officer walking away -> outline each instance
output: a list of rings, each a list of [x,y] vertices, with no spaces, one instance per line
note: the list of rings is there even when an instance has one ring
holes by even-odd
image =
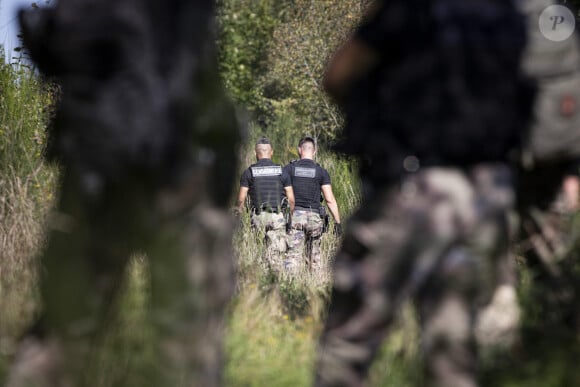
[[[530,110],[528,86],[520,77],[520,62],[526,39],[523,18],[510,1],[464,0],[419,1],[415,0],[376,1],[372,11],[330,62],[325,75],[325,88],[342,106],[346,114],[346,124],[341,151],[358,157],[364,190],[360,209],[351,218],[333,266],[333,286],[328,314],[319,343],[315,383],[319,386],[365,386],[369,369],[403,302],[412,297],[420,315],[421,345],[425,368],[423,386],[438,387],[474,387],[478,385],[476,373],[478,363],[474,337],[474,312],[477,305],[488,302],[491,294],[495,263],[508,252],[508,213],[513,207],[514,193],[510,157],[520,146],[520,130],[528,124]]]
[[[275,273],[280,271],[283,255],[286,250],[286,221],[284,215],[285,206],[289,207],[290,215],[294,210],[294,195],[290,178],[287,173],[283,171],[282,166],[272,162],[273,149],[270,141],[266,137],[262,137],[256,142],[255,149],[257,163],[253,164],[243,172],[240,181],[240,188],[237,201],[238,211],[242,210],[248,194],[250,195],[251,209],[251,221],[252,227],[264,233],[264,238],[266,245],[266,266]]]
[[[285,264],[285,268],[293,273],[298,273],[305,263],[313,274],[319,274],[323,272],[324,267],[321,257],[321,237],[325,228],[325,222],[327,218],[325,207],[321,202],[321,191],[335,223],[334,229],[335,235],[340,236],[342,231],[338,206],[333,193],[330,176],[327,171],[314,161],[317,150],[315,139],[305,135],[299,142],[298,149],[300,160],[294,161],[284,167],[292,182],[296,204],[288,238],[288,251]],[[304,251],[306,247],[306,252],[304,261]]]

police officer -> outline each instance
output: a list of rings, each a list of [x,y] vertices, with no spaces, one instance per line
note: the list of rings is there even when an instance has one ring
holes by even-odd
[[[257,163],[253,164],[243,172],[240,181],[240,188],[237,201],[237,208],[241,212],[249,192],[251,205],[251,223],[254,228],[261,231],[265,234],[266,250],[266,265],[275,272],[279,272],[282,262],[282,256],[286,250],[286,221],[283,211],[287,205],[291,215],[294,209],[294,195],[290,178],[287,173],[283,171],[282,166],[272,162],[273,149],[270,141],[266,137],[262,137],[256,142],[255,149]]]
[[[283,168],[291,178],[296,204],[288,239],[288,252],[285,267],[292,272],[298,272],[304,263],[315,273],[322,273],[323,267],[320,248],[326,213],[320,199],[321,191],[335,223],[335,234],[339,236],[342,231],[338,207],[332,189],[330,176],[327,171],[314,161],[317,150],[315,139],[306,135],[298,142],[298,152],[301,160],[293,161]],[[306,247],[306,261],[303,260],[305,245]]]
[[[241,137],[235,111],[222,86],[218,71],[214,31],[215,3],[211,0],[190,1],[154,0],[142,3],[124,0],[79,0],[59,2],[52,7],[20,13],[24,43],[40,72],[57,82],[61,90],[51,122],[49,157],[60,164],[59,201],[49,220],[48,242],[41,257],[40,294],[42,309],[37,322],[29,328],[18,348],[5,385],[12,387],[41,386],[94,386],[95,345],[103,341],[116,310],[132,253],[147,253],[150,288],[146,317],[153,330],[153,357],[143,376],[149,386],[221,386],[223,314],[236,285],[231,248],[233,222],[226,209],[235,180],[238,143]]]
[[[365,386],[369,369],[403,302],[412,296],[420,314],[421,346],[425,368],[425,386],[476,387],[477,354],[473,335],[474,307],[489,297],[489,278],[495,262],[508,251],[508,212],[512,208],[514,193],[508,156],[517,145],[508,137],[490,145],[495,138],[488,133],[502,125],[502,132],[517,134],[526,118],[525,108],[520,115],[519,56],[524,49],[525,33],[521,16],[509,2],[471,1],[468,6],[451,1],[421,2],[392,0],[378,2],[352,36],[333,57],[325,74],[325,88],[342,106],[346,112],[345,140],[340,150],[358,157],[364,190],[360,209],[351,218],[333,265],[333,286],[331,300],[318,351],[315,386]],[[485,109],[462,111],[465,106],[472,106],[474,86],[484,90]],[[502,62],[502,66],[479,68],[471,60],[476,56],[492,63]],[[504,78],[501,90],[490,80]],[[490,20],[494,20],[494,28],[483,28]],[[473,141],[472,135],[486,141]]]

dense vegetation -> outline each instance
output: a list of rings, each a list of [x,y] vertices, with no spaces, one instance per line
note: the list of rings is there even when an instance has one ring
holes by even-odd
[[[358,204],[360,196],[354,163],[323,151],[338,134],[343,119],[319,87],[325,62],[359,19],[369,0],[219,0],[220,62],[224,82],[238,104],[247,111],[249,126],[248,141],[240,156],[243,166],[253,161],[251,141],[261,134],[269,135],[275,146],[275,160],[283,164],[296,156],[296,141],[302,135],[311,134],[320,138],[323,148],[317,160],[330,172],[341,211],[346,217]],[[48,208],[53,202],[57,169],[42,160],[46,127],[55,90],[38,79],[34,72],[23,64],[8,65],[0,64],[0,384],[19,335],[38,310],[36,274],[39,267],[36,255],[44,242],[43,230]],[[264,248],[250,231],[248,214],[244,214],[233,242],[239,269],[237,294],[231,304],[226,344],[226,386],[308,386],[311,380],[315,345],[328,299],[330,276],[277,283],[262,271],[258,259]],[[120,301],[121,308],[99,350],[93,370],[95,386],[141,386],[147,383],[139,376],[151,360],[150,331],[145,319],[148,292],[146,257],[134,257]],[[516,364],[510,354],[490,358],[482,371],[487,386],[566,386],[580,379],[574,361],[578,359],[578,346],[564,337],[555,346],[537,347]],[[371,386],[410,386],[420,383],[417,322],[409,304],[404,310],[397,328],[385,345],[372,371]],[[526,332],[536,332],[544,319],[542,306],[535,299],[542,290],[533,288],[530,279],[534,275],[521,266],[522,282],[521,298],[526,308]],[[330,260],[338,242],[332,235],[324,235],[323,255]]]

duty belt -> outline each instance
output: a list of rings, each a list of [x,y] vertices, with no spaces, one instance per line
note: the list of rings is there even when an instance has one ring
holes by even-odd
[[[259,215],[263,212],[272,213],[280,213],[281,211],[281,210],[277,208],[268,207],[265,207],[261,208],[253,208],[252,211],[254,214]]]
[[[320,213],[320,210],[317,208],[310,208],[312,207],[304,208],[306,207],[295,206],[294,210],[312,212],[316,213]]]

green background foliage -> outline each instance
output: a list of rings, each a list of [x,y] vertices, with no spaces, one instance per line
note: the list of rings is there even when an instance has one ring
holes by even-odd
[[[220,59],[223,78],[234,99],[246,107],[255,121],[266,131],[275,130],[277,120],[293,119],[293,127],[285,129],[295,137],[308,133],[324,140],[334,139],[342,123],[342,116],[321,89],[321,82],[325,64],[334,50],[352,29],[361,16],[366,2],[358,0],[327,0],[323,1],[297,0],[255,0],[251,1],[235,0],[222,0],[219,18],[220,32]]]
[[[42,245],[44,220],[46,212],[54,197],[55,169],[45,164],[42,158],[46,141],[46,128],[55,90],[38,79],[30,69],[22,65],[11,65],[0,63],[0,385],[2,380],[3,369],[6,365],[6,356],[14,348],[15,338],[19,335],[38,309],[36,294],[37,263],[35,255]]]
[[[260,94],[259,79],[267,70],[266,63],[266,50],[274,30],[279,21],[279,2],[275,0],[220,0],[218,9],[219,29],[219,55],[221,71],[225,85],[239,104],[246,106],[253,110],[259,105]]]

